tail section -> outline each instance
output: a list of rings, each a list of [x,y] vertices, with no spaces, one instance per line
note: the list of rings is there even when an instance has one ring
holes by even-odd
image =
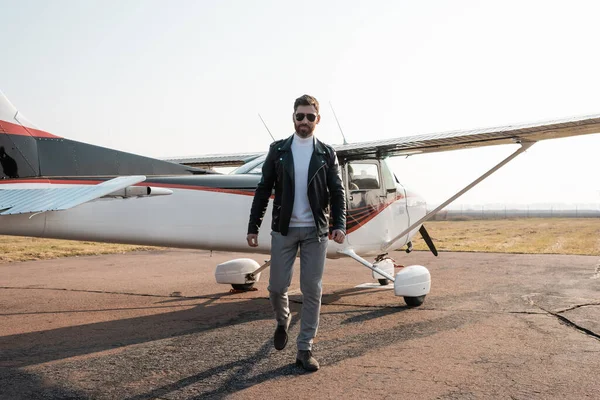
[[[40,175],[40,169],[36,136],[41,137],[47,137],[52,135],[38,130],[22,116],[18,112],[16,109],[0,91],[0,179],[34,177]]]
[[[208,173],[206,170],[186,166],[178,164],[66,139],[35,128],[10,102],[0,91],[0,179],[7,179],[39,177],[94,176],[147,175],[179,175]]]

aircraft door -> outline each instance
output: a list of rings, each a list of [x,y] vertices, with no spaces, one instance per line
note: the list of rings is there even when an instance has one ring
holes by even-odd
[[[348,242],[353,246],[358,244],[371,245],[379,242],[382,230],[378,229],[371,225],[364,229],[365,225],[379,214],[385,206],[387,196],[381,177],[378,160],[349,161],[345,167],[347,198],[347,233],[349,233]],[[364,228],[354,234],[352,234],[360,228]]]
[[[385,240],[389,240],[395,237],[402,231],[406,229],[410,224],[406,196],[406,190],[400,183],[390,167],[386,158],[380,164],[385,190],[387,233],[388,237]],[[406,240],[397,242],[402,245],[406,244]]]

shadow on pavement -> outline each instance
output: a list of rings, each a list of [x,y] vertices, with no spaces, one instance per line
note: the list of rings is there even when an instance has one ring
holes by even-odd
[[[228,293],[207,299],[195,298],[203,302],[185,310],[36,332],[0,337],[0,398],[87,398],[84,394],[45,385],[37,375],[22,370],[24,367],[167,338],[200,333],[261,320],[273,321],[272,310],[267,298],[235,299],[221,302],[217,300],[227,299]],[[214,366],[214,362],[206,370],[131,398],[133,400],[152,399],[196,385],[208,379],[212,382],[216,379],[218,383],[209,385],[199,398],[221,398],[265,381],[305,373],[293,364],[271,366],[266,360],[272,351],[271,338],[269,334],[262,345],[248,357]],[[319,359],[322,365],[331,365],[346,359],[360,356],[374,349],[398,342],[431,335],[444,330],[455,329],[466,321],[450,316],[411,324],[401,324],[377,331],[378,342],[373,342],[370,331],[319,342],[318,349]],[[407,307],[373,308],[357,312],[350,310],[354,315],[344,320],[342,324],[363,324],[380,317],[405,311]],[[323,296],[323,304],[330,304],[345,297],[361,294],[364,290],[352,288]],[[290,304],[293,312],[300,313],[301,304]],[[298,324],[298,318],[294,318],[293,324]],[[163,300],[154,304],[165,304]],[[179,299],[176,301],[186,301],[190,299]],[[255,368],[260,362],[262,367]]]

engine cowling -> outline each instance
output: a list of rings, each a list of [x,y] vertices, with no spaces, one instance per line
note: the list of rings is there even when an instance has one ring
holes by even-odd
[[[217,283],[226,284],[248,284],[258,282],[260,278],[260,272],[254,276],[254,280],[250,278],[249,275],[256,271],[260,266],[258,262],[252,259],[246,258],[241,258],[228,261],[217,265],[215,272],[215,276]]]
[[[431,277],[427,268],[420,265],[413,265],[402,268],[395,276],[394,291],[396,296],[415,297],[424,296],[430,292],[431,284]]]

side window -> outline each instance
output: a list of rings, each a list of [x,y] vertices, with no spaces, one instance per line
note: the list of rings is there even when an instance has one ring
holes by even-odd
[[[378,168],[377,164],[363,163],[351,163],[348,164],[348,180],[349,190],[358,190],[379,189],[381,186],[379,176]]]
[[[385,161],[384,160],[381,164],[382,170],[382,174],[386,190],[392,190],[396,188],[394,177],[389,167]]]

